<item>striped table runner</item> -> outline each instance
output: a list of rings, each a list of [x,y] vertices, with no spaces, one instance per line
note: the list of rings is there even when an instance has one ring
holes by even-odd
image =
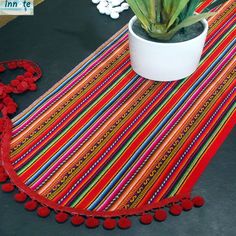
[[[214,154],[235,124],[235,106],[234,102],[235,90],[235,63],[232,59],[235,51],[234,1],[229,1],[218,9],[218,14],[209,20],[209,32],[199,68],[193,75],[184,80],[172,82],[156,82],[145,79],[135,74],[130,65],[127,28],[125,27],[103,45],[94,53],[74,69],[51,89],[36,101],[27,109],[13,119],[12,136],[9,156],[6,151],[3,155],[3,164],[12,181],[22,192],[45,207],[69,214],[98,217],[126,216],[137,214],[175,203],[188,198],[192,188]],[[208,4],[205,3],[199,7],[199,11]],[[172,208],[172,214],[176,213]]]

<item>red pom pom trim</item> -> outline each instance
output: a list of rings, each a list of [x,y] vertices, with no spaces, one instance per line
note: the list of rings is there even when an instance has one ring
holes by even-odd
[[[205,203],[205,202],[204,198],[200,196],[197,196],[193,198],[192,201],[194,206],[196,207],[200,207],[204,205]]]
[[[4,66],[0,65],[0,73],[5,71],[6,69]]]
[[[131,222],[128,218],[122,217],[124,218],[120,218],[118,222],[118,224],[119,228],[123,229],[127,229],[131,227],[132,223]]]
[[[10,183],[6,183],[2,185],[2,191],[8,193],[13,192],[15,188],[15,186]]]
[[[85,223],[88,228],[95,228],[99,226],[100,222],[97,218],[91,217],[92,218],[88,218]]]
[[[4,115],[11,114],[15,113],[17,107],[15,103],[11,104],[10,102],[5,102],[5,107],[3,103],[4,103],[3,99],[5,98],[9,98],[8,94],[13,93],[17,94],[22,93],[26,91],[34,91],[38,88],[35,84],[35,80],[36,81],[41,77],[42,73],[39,67],[34,63],[30,61],[24,60],[16,60],[12,61],[0,62],[0,72],[2,72],[6,70],[6,68],[10,69],[10,70],[18,68],[23,68],[27,71],[22,75],[15,76],[17,77],[8,84],[6,84],[0,83],[0,110]]]
[[[63,223],[67,221],[69,216],[68,215],[67,213],[61,212],[59,213],[57,213],[55,217],[56,221],[59,223]]]
[[[32,200],[33,201],[30,201],[26,202],[24,206],[26,210],[31,211],[33,211],[37,209],[38,205],[38,203],[37,202]]]
[[[146,225],[151,224],[153,220],[153,216],[150,214],[143,214],[142,216],[141,214],[140,221],[141,223]]]
[[[115,219],[108,218],[104,220],[103,225],[104,229],[111,230],[115,229],[117,225],[117,223]]]
[[[16,193],[14,197],[15,201],[19,203],[25,202],[27,198],[27,195],[25,193],[21,192],[20,193]]]
[[[177,216],[181,214],[183,209],[182,208],[180,205],[176,204],[175,204],[171,206],[169,210],[170,214],[171,214],[175,216]]]
[[[50,210],[49,208],[45,207],[39,207],[37,210],[38,217],[39,216],[43,218],[45,218],[49,216],[51,211]]]
[[[77,215],[75,215],[71,218],[71,222],[74,226],[78,226],[84,223],[85,221],[84,217]]]
[[[32,91],[36,91],[37,89],[37,85],[35,84],[30,84],[29,86],[29,90]]]
[[[0,183],[5,183],[8,179],[8,178],[7,174],[3,173],[0,173]]]
[[[186,199],[182,201],[182,204],[181,204],[184,211],[188,211],[192,209],[193,205],[193,202],[191,200],[187,199]]]
[[[155,220],[159,221],[160,222],[165,221],[167,219],[167,215],[168,216],[166,211],[162,209],[160,209],[156,211],[154,216]]]

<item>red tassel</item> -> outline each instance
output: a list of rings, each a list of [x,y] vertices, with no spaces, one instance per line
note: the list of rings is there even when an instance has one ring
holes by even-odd
[[[182,204],[181,204],[184,211],[188,211],[192,209],[193,205],[193,202],[191,200],[187,199],[186,199],[182,201]]]
[[[201,196],[197,196],[193,198],[192,201],[194,206],[196,207],[200,207],[204,205],[205,203],[204,197],[203,199]]]
[[[88,218],[85,223],[88,228],[95,228],[99,226],[100,222],[97,218],[91,217],[92,218]]]
[[[153,216],[150,214],[143,214],[142,216],[141,214],[140,221],[141,223],[146,225],[151,224],[153,220]]]
[[[27,198],[27,195],[25,193],[21,192],[20,193],[16,193],[14,197],[14,198],[16,202],[21,203],[25,202]]]
[[[75,215],[71,218],[71,222],[74,226],[78,226],[84,223],[85,219],[81,216],[77,215]]]
[[[15,186],[10,183],[6,183],[2,185],[2,191],[8,193],[13,192],[15,188]]]
[[[115,229],[117,224],[115,219],[108,218],[104,220],[103,225],[104,229],[110,230]]]
[[[183,209],[182,208],[180,205],[176,204],[175,204],[171,206],[169,210],[169,211],[172,215],[177,216],[181,214]]]
[[[35,201],[31,200],[31,201],[26,202],[24,206],[26,210],[31,211],[33,211],[37,209],[38,205],[39,204]]]
[[[50,210],[49,208],[45,207],[39,207],[37,210],[38,217],[39,216],[43,218],[45,218],[49,216],[51,211]]]
[[[0,183],[5,183],[8,179],[8,178],[7,174],[3,173],[0,173]]]
[[[167,212],[165,210],[161,209],[160,209],[156,211],[154,217],[157,221],[161,222],[166,220],[167,218]]]
[[[119,219],[118,224],[119,228],[123,229],[127,229],[131,227],[132,223],[131,222],[128,218],[123,217]]]
[[[67,221],[69,216],[68,215],[67,213],[61,212],[59,213],[57,213],[55,217],[56,221],[59,223],[63,223]]]

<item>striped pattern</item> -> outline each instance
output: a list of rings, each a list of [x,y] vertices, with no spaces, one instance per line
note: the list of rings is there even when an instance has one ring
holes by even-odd
[[[233,60],[235,36],[234,21],[234,1],[229,1],[218,10],[219,14],[213,17],[209,21],[210,26],[209,33],[199,68],[192,76],[185,80],[165,83],[156,82],[147,80],[135,74],[130,65],[127,31],[126,27],[98,49],[95,53],[78,66],[49,91],[13,120],[13,137],[11,143],[11,163],[20,180],[31,189],[47,199],[62,206],[97,211],[111,211],[141,207],[184,192],[191,189],[191,179],[196,171],[200,170],[210,148],[223,128],[232,117],[234,112],[235,80],[235,65]]]

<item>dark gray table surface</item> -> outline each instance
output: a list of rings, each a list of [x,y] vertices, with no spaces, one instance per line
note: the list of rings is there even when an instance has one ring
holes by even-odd
[[[127,23],[132,14],[129,10],[122,14],[119,20],[113,20],[106,16],[100,15],[93,4],[88,0],[48,0],[36,7],[34,17],[27,16],[18,18],[4,27],[0,29],[0,61],[18,58],[30,59],[36,62],[42,67],[44,76],[38,83],[39,89],[35,92],[14,96],[19,105],[18,113],[29,106],[33,101],[47,90],[123,26]],[[148,236],[160,235],[183,236],[206,236],[210,235],[219,236],[236,236],[236,219],[235,214],[236,206],[235,202],[236,184],[235,174],[236,166],[236,147],[235,143],[236,129],[234,129],[219,150],[194,188],[193,194],[202,195],[206,200],[206,205],[202,208],[193,210],[178,217],[169,217],[167,221],[162,223],[153,222],[150,226],[141,225],[136,217],[132,217],[133,227],[125,231],[118,229],[107,231],[100,227],[94,230],[88,229],[84,226],[74,227],[68,222],[62,225],[55,223],[53,214],[47,219],[42,219],[36,216],[36,213],[29,213],[25,211],[22,205],[18,204],[12,200],[14,194],[5,194],[0,192],[0,236],[25,235],[42,236],[53,235],[95,235],[102,236],[111,235],[116,236],[120,235],[135,236],[143,235]]]

